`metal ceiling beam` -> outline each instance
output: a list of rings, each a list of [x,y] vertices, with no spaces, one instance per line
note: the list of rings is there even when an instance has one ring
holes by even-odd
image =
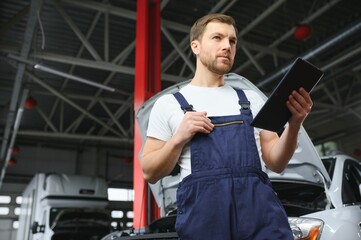
[[[97,61],[76,57],[68,56],[60,54],[47,52],[37,52],[28,54],[33,59],[46,60],[56,62],[78,66],[86,67],[114,72],[124,73],[125,74],[134,75],[134,68],[130,67],[120,66],[112,62]],[[18,50],[10,47],[6,47],[2,46],[0,50],[4,53],[13,54],[17,54]]]
[[[350,106],[345,106],[341,108],[339,108],[339,112],[336,116],[334,115],[327,117],[323,116],[321,120],[316,121],[309,126],[307,128],[312,131],[312,129],[319,129],[319,127],[324,125],[334,120],[336,119],[334,118],[342,118],[351,114],[355,115],[355,116],[361,120],[360,115],[360,114],[356,112],[356,110],[360,111],[361,109],[361,107],[355,108],[353,106],[349,107]],[[360,101],[358,101],[358,104],[360,104]]]
[[[97,97],[89,95],[88,96],[84,95],[68,93],[65,93],[65,94],[69,99],[73,99],[89,101],[93,101],[94,99],[97,101],[102,101],[106,103],[117,104],[124,104],[128,106],[129,108],[132,104],[133,103],[129,103],[127,100],[123,100],[107,97],[101,97],[97,96]],[[51,93],[47,91],[41,90],[31,90],[32,94],[36,95],[51,96],[57,97]],[[0,87],[0,89],[3,89],[7,91],[11,89],[8,88],[4,88]],[[31,89],[30,85],[25,85],[28,87]],[[128,97],[130,96],[132,95],[128,95]]]
[[[329,38],[318,46],[305,53],[299,56],[307,60],[314,58],[323,53],[329,49],[336,46],[346,39],[361,33],[361,19],[360,19],[342,31]],[[262,87],[280,78],[289,70],[293,63],[293,61],[287,64],[279,70],[265,78],[261,80],[257,87]],[[344,57],[352,56],[355,53],[351,53]],[[327,65],[332,66],[332,63]],[[341,59],[345,61],[345,58]],[[335,60],[338,61],[340,60]]]
[[[134,41],[126,47],[112,62],[118,64],[116,65],[121,65],[133,50],[135,45],[135,41]],[[97,23],[101,13],[103,12],[97,10],[97,14],[93,20],[92,24],[86,36],[86,39],[88,39],[92,33],[96,23]],[[71,129],[73,129],[73,133],[75,131],[80,124],[84,118],[85,114],[81,114],[79,118],[74,121],[67,130],[67,132]],[[105,58],[108,62],[108,58],[106,57],[106,53],[108,48],[107,43],[108,30],[105,30],[110,26],[105,22],[104,44],[105,50]],[[93,107],[96,102],[94,97],[91,103],[90,102],[86,110],[90,110]],[[115,73],[113,72],[112,72],[104,83],[106,84],[111,81]],[[107,7],[103,13],[104,13],[106,18],[110,15]],[[84,44],[79,51],[77,55],[78,58],[84,48]],[[99,96],[102,91],[100,88],[95,95],[96,98],[98,95]],[[110,69],[114,69],[113,67]],[[99,10],[99,8],[96,9]],[[124,13],[124,11],[121,12]],[[105,129],[107,128],[102,128]]]
[[[72,30],[92,56],[93,56],[95,60],[99,61],[103,60],[102,59],[90,42],[87,39],[76,25],[71,18],[64,10],[60,5],[57,0],[54,0],[53,3],[55,7],[63,18],[67,23]]]
[[[102,121],[75,103],[61,93],[41,80],[39,78],[29,71],[25,71],[25,72],[32,80],[40,85],[56,96],[60,98],[65,102],[67,103],[93,120],[104,127],[108,128],[111,132],[120,137],[122,137],[122,135],[120,133],[113,129],[108,126]]]
[[[258,52],[262,52],[266,54],[273,55],[275,55],[281,58],[288,59],[295,55],[294,54],[280,50],[276,48],[269,48],[265,46],[253,43],[247,42],[242,39],[238,39],[237,41],[237,45],[240,44],[238,45],[244,46],[250,50],[256,51]]]
[[[173,50],[172,52],[168,54],[166,58],[165,57],[161,63],[161,67],[163,72],[167,71],[168,68],[172,66],[172,65],[180,56],[176,50]],[[189,36],[187,35],[188,36],[184,37],[178,45],[181,50],[185,52],[186,51],[189,49]]]
[[[340,103],[335,99],[333,95],[330,91],[326,85],[325,84],[322,88],[322,89],[326,94],[331,101],[335,106],[338,106],[342,103]]]
[[[9,141],[11,138],[11,129],[15,122],[15,116],[18,105],[19,98],[21,86],[25,70],[25,64],[19,64],[17,68],[16,76],[15,77],[13,90],[10,103],[9,110],[7,116],[2,142],[0,154],[0,160],[3,164],[0,179],[0,188],[5,175],[7,162],[10,159],[6,159],[7,150],[13,147],[9,145]],[[20,56],[25,59],[28,57],[37,23],[36,21],[36,17],[40,11],[43,4],[43,0],[32,0],[31,2],[30,11],[28,15],[28,19],[24,36],[24,41],[21,49]]]
[[[36,52],[38,53],[33,53],[29,55],[32,58],[47,60],[67,64],[71,64],[79,66],[87,67],[92,68],[114,72],[117,72],[125,74],[134,75],[134,68],[131,67],[121,66],[113,63],[101,62],[73,57],[52,53],[44,52],[40,52],[42,53]],[[162,73],[162,80],[177,83],[181,81],[184,81],[184,77],[181,77],[177,75],[168,74],[166,73]],[[8,48],[2,48],[1,51],[5,53],[14,53],[14,49]]]
[[[325,12],[331,8],[336,4],[342,0],[334,0],[326,4],[315,12],[303,20],[302,23],[307,23],[320,16]],[[293,28],[286,32],[280,37],[267,47],[272,49],[289,37],[292,36],[293,32],[295,28]],[[248,61],[243,64],[234,70],[234,72],[238,73],[244,71],[242,70],[248,67],[253,63],[250,61]],[[258,59],[264,56],[266,54],[262,52],[260,52],[253,58]]]
[[[126,59],[131,52],[133,47],[136,45],[131,43],[124,49],[123,49],[121,53],[113,59],[112,63],[117,64],[123,64]],[[74,132],[80,124],[83,119],[84,119],[85,115],[83,114],[79,116],[70,126],[72,126]],[[104,82],[104,84],[108,84],[113,78],[115,76],[115,72],[111,72],[108,76]],[[96,101],[91,101],[87,107],[85,108],[88,110],[89,110],[95,105]],[[102,90],[100,89],[95,93],[95,97],[97,97],[101,94]],[[70,128],[68,128],[67,131],[70,131]],[[127,94],[128,96],[130,95],[128,94]],[[126,93],[121,93],[124,94]]]
[[[245,34],[252,29],[258,24],[270,15],[286,1],[284,0],[278,0],[278,1],[274,3],[258,16],[249,24],[239,32],[238,37],[239,38],[241,39]],[[241,48],[245,54],[249,59],[249,60],[255,67],[260,73],[263,77],[265,74],[265,72],[257,61],[251,54],[246,47],[241,44],[238,44],[236,49]]]
[[[52,61],[67,64],[71,64],[73,65],[86,67],[114,72],[124,73],[125,74],[134,75],[134,68],[132,67],[120,66],[116,64],[111,62],[99,61],[90,60],[82,58],[67,56],[59,54],[46,52],[38,52],[30,55],[32,56],[32,57],[40,59]]]
[[[52,132],[59,132],[48,117],[46,115],[38,105],[36,108],[36,109],[39,114],[50,128],[54,131]]]
[[[322,115],[320,119],[315,119],[312,124],[308,126],[308,129],[319,129],[319,127],[325,124],[334,120],[335,116],[333,111],[338,111],[337,117],[344,117],[351,114],[355,115],[357,118],[359,115],[354,114],[361,110],[361,93],[357,93],[353,98],[352,101],[349,101],[349,93],[350,89],[348,85],[344,85],[339,87],[338,91],[347,91],[346,97],[344,99],[342,105],[338,104],[331,104],[322,102],[329,96],[325,96],[317,101],[317,106],[326,110]],[[335,80],[341,75],[340,72],[344,72],[351,67],[346,67],[326,77]],[[320,86],[320,91],[322,88]],[[313,116],[313,111],[311,113]]]
[[[336,59],[331,62],[326,64],[327,65],[322,66],[322,70],[326,70],[330,69],[338,64],[339,64],[353,56],[359,54],[361,51],[361,44],[359,47],[353,48],[349,51],[348,52],[344,52],[337,57]]]
[[[115,62],[119,64],[122,64],[134,49],[135,47],[135,41],[132,41],[129,45],[120,52],[112,61],[113,62]]]
[[[94,17],[90,26],[85,36],[86,39],[88,40],[92,34],[98,22],[101,15],[100,11],[99,13],[98,11],[97,13]],[[51,120],[54,115],[60,100],[59,98],[56,98],[56,100],[53,105],[50,112],[49,117]],[[81,45],[76,55],[76,58],[80,58],[82,55],[85,49],[85,45]],[[62,92],[65,88],[67,84],[69,79],[67,78],[66,77],[60,89],[61,89]],[[68,73],[72,75],[76,67],[76,65],[72,65],[69,70]],[[47,128],[47,125],[45,125],[44,130],[48,129]],[[59,126],[63,127],[63,123]],[[93,98],[92,101],[94,100]]]
[[[14,26],[27,15],[30,9],[30,5],[31,4],[27,5],[22,9],[14,16],[5,24],[0,28],[0,36],[2,36],[6,34],[8,30],[12,28]]]
[[[263,77],[265,74],[265,72],[257,61],[256,61],[252,55],[246,47],[241,45],[242,46],[240,46],[243,51],[245,54],[256,68]]]
[[[126,9],[114,6],[108,3],[99,3],[94,1],[82,0],[72,1],[74,0],[63,0],[60,2],[66,3],[70,5],[81,7],[83,8],[101,12],[103,13],[107,12],[112,15],[118,16],[124,18],[130,19],[135,21],[136,19],[136,15],[135,11],[131,11]]]
[[[177,52],[181,57],[185,63],[190,69],[193,72],[195,72],[195,67],[193,63],[194,62],[191,62],[189,58],[188,58],[180,47],[167,29],[163,26],[161,26],[161,29],[163,33],[171,44],[175,49]]]
[[[283,4],[287,0],[279,0],[275,2],[263,12],[249,23],[248,25],[241,29],[238,35],[238,38],[241,38],[256,26],[262,21],[270,15]]]
[[[115,117],[110,110],[103,101],[99,101],[100,104],[112,120],[114,123],[123,134],[125,136],[127,136],[127,132],[125,131],[123,127],[120,123]]]
[[[63,132],[64,126],[64,101],[60,101],[60,100],[59,98],[60,103],[60,107],[59,120],[59,131],[62,132]],[[58,98],[57,99],[58,101]]]
[[[28,130],[20,130],[22,131],[18,131],[18,135],[21,136],[37,137],[52,138],[57,138],[73,140],[80,140],[99,141],[103,141],[121,144],[129,144],[130,146],[133,144],[133,140],[129,138],[112,137],[106,136],[99,136],[80,134],[57,133],[51,132],[36,131]]]
[[[21,63],[25,63],[37,70],[38,70],[59,76],[79,82],[95,87],[100,89],[105,90],[112,92],[116,92],[116,89],[103,84],[102,84],[82,78],[78,76],[73,75],[54,69],[37,63],[30,60],[26,60],[14,55],[10,54],[9,53],[8,58],[16,61]]]
[[[105,13],[104,14],[104,60],[108,62],[109,60],[109,13],[107,12]]]
[[[71,0],[62,0],[62,2],[67,4],[76,6],[96,11],[99,11],[103,13],[108,13],[112,15],[136,21],[136,12],[115,6],[108,3],[100,3],[92,1],[84,0],[79,0],[75,1]],[[163,24],[165,24],[169,30],[170,29],[185,32],[189,32],[189,26],[184,25],[177,22],[162,19]],[[165,4],[161,6],[164,8],[166,3],[163,3]]]
[[[133,106],[134,98],[134,97],[132,94],[127,100],[128,104],[125,104],[121,105],[115,113],[114,115],[115,119],[119,119],[128,109],[131,117],[132,115],[133,117],[133,113],[132,109],[129,109],[129,108]],[[130,129],[128,129],[126,136],[130,136],[130,131],[131,133],[134,132],[130,130],[132,130],[132,118],[130,117]],[[98,133],[98,135],[106,135],[104,134],[108,131],[107,130],[106,128],[102,128]],[[107,122],[108,127],[109,126],[112,126],[115,122],[111,119],[110,118]]]
[[[112,63],[117,65],[121,65],[134,48],[134,44],[130,44],[129,46],[122,51],[119,55],[115,57]],[[102,12],[98,11],[94,18],[90,27],[86,35],[86,39],[89,39],[93,32]],[[73,132],[75,132],[77,128],[78,128],[85,116],[86,115],[82,114],[72,123],[66,131],[66,132],[70,131],[71,128]],[[86,109],[89,110],[94,106],[96,102],[95,99],[101,94],[102,90],[103,89],[99,89],[95,94],[94,96],[95,96],[89,104]],[[111,71],[107,78],[104,82],[103,84],[107,84],[111,81],[115,74],[115,72]],[[107,38],[108,34],[107,31],[109,30],[105,30],[105,34],[104,38],[105,44],[104,43],[105,51],[105,56],[107,55],[105,50],[109,48],[109,46],[107,46],[108,42]],[[82,46],[78,52],[77,57],[81,56],[82,53],[84,49],[84,45],[82,45]],[[119,90],[119,93],[127,95],[124,91]],[[104,15],[109,16],[108,11],[106,11]],[[109,25],[106,24],[105,28],[109,28]],[[105,57],[106,61],[108,61],[108,57]],[[74,66],[73,64],[72,69],[74,69],[75,65]]]

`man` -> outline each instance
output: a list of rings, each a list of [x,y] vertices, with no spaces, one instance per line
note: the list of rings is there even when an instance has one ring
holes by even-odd
[[[285,212],[270,185],[268,177],[262,170],[260,155],[266,168],[276,172],[282,172],[292,156],[296,147],[298,133],[302,124],[312,107],[312,102],[308,93],[303,89],[292,92],[286,104],[292,115],[280,138],[276,133],[251,127],[252,116],[258,112],[264,101],[251,90],[236,90],[225,83],[223,75],[229,72],[232,67],[236,51],[237,37],[237,28],[232,17],[221,14],[210,14],[196,21],[191,30],[190,37],[192,50],[196,58],[196,72],[190,84],[182,88],[177,94],[164,96],[157,100],[150,115],[147,139],[144,145],[141,161],[144,177],[149,183],[154,183],[171,172],[177,163],[181,167],[181,182],[177,194],[177,216],[176,229],[181,239],[253,239],[293,239]]]

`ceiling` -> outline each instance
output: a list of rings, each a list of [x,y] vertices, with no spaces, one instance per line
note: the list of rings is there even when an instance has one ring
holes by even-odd
[[[51,144],[80,144],[114,146],[130,150],[133,146],[133,104],[135,49],[136,0],[107,0],[101,1],[73,0],[1,0],[0,5],[0,112],[1,161],[3,166],[6,159],[7,151],[13,143],[41,142]],[[312,93],[314,107],[304,125],[312,140],[316,143],[328,140],[340,140],[344,135],[361,134],[361,0],[320,0],[288,1],[284,0],[270,1],[210,0],[206,1],[184,0],[162,0],[161,5],[161,47],[162,89],[191,78],[194,70],[194,59],[189,50],[188,32],[194,21],[207,13],[220,12],[233,16],[236,20],[239,30],[236,60],[232,71],[247,78],[268,94],[277,84],[287,67],[298,57],[302,57],[324,70],[324,77]],[[304,40],[296,40],[293,36],[293,30],[300,24],[309,24],[312,28],[312,35]],[[22,110],[25,100],[29,95],[38,102],[35,108]],[[33,68],[36,63],[40,68]]]

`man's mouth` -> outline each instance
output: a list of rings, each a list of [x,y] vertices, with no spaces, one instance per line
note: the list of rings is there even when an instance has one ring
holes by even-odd
[[[217,57],[220,58],[223,60],[230,60],[230,57],[227,55],[221,55]]]

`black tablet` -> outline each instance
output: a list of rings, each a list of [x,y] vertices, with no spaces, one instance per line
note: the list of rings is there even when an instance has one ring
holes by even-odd
[[[288,71],[284,76],[278,85],[272,93],[259,112],[251,123],[251,126],[276,132],[280,132],[285,125],[288,121],[291,116],[291,112],[287,109],[286,102],[290,94],[291,94],[293,90],[298,90],[301,86],[308,92],[310,92],[323,76],[323,71],[313,65],[307,61],[301,58],[297,58],[291,67]]]

